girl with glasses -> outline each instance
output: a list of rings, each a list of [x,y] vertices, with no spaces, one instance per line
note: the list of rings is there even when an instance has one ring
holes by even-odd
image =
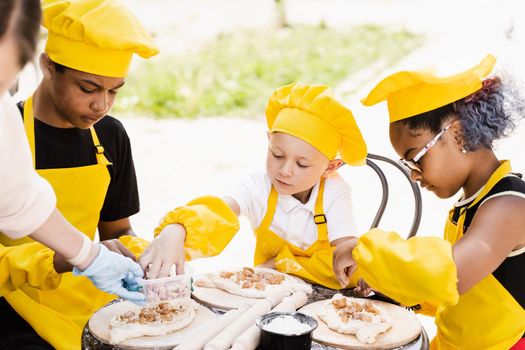
[[[494,66],[495,58],[489,54],[480,64],[460,74],[443,78],[420,72],[398,72],[382,80],[362,102],[367,106],[387,100],[390,119],[390,141],[413,179],[441,198],[448,198],[460,191],[464,192],[449,213],[443,240],[436,237],[417,237],[407,240],[392,232],[373,230],[360,237],[355,247],[348,244],[337,248],[347,250],[347,255],[335,255],[342,258],[334,262],[336,273],[343,282],[349,278],[348,273],[359,267],[363,277],[370,287],[408,306],[418,306],[421,312],[435,316],[438,334],[432,342],[430,349],[525,349],[525,214],[525,183],[520,176],[511,172],[510,161],[498,159],[493,150],[494,141],[507,135],[519,118],[523,117],[524,101],[498,76],[486,78]]]

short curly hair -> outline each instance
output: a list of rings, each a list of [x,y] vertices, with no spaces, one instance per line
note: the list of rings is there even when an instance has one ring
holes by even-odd
[[[514,83],[510,78],[506,78],[504,84],[501,77],[495,76],[484,80],[481,89],[466,97],[444,106],[397,122],[407,126],[412,130],[429,129],[436,134],[440,131],[446,121],[456,117],[462,125],[464,141],[464,150],[473,151],[483,148],[493,149],[494,141],[508,135],[515,127],[518,120],[525,117],[525,101]]]

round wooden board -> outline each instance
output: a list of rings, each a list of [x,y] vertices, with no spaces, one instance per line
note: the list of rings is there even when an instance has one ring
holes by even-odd
[[[392,323],[392,328],[388,331],[378,336],[373,344],[363,344],[357,339],[355,335],[349,335],[343,334],[330,330],[326,324],[317,317],[317,312],[326,300],[322,300],[307,305],[298,310],[313,317],[318,321],[319,325],[313,334],[313,339],[317,342],[326,345],[346,349],[356,350],[365,349],[392,349],[406,344],[417,338],[421,332],[421,326],[420,322],[414,313],[396,305],[374,300],[370,300],[385,310],[391,319]]]
[[[243,305],[251,305],[258,301],[263,299],[248,298],[232,294],[222,290],[214,288],[200,287],[195,287],[192,293],[192,297],[196,300],[210,307],[218,309],[225,310],[236,309]]]
[[[213,322],[218,316],[204,306],[195,303],[197,306],[195,312],[195,317],[192,323],[186,327],[178,331],[162,336],[146,336],[127,340],[118,344],[118,347],[124,349],[172,349],[177,345],[181,343],[195,330],[204,323]],[[89,330],[93,336],[102,342],[109,344],[110,319],[114,316],[127,311],[133,304],[128,301],[123,301],[106,306],[93,314],[88,323]]]

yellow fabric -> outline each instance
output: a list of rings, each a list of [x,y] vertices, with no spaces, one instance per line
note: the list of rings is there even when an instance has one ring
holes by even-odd
[[[62,278],[54,269],[53,260],[54,252],[39,243],[35,242],[26,244],[20,246],[8,247],[0,245],[0,296],[2,297],[26,284],[34,288],[43,289],[53,289],[58,287]]]
[[[64,273],[59,287],[54,290],[42,291],[23,284],[20,289],[5,296],[10,305],[31,325],[40,336],[57,349],[79,349],[82,329],[93,312],[115,298],[115,296],[99,291],[86,277],[76,277],[69,273]],[[110,176],[107,167],[108,162],[104,157],[97,156],[98,164],[76,168],[46,169],[36,171],[53,186],[57,197],[57,207],[71,224],[93,240],[99,220],[99,216],[110,180]],[[33,157],[35,152],[32,98],[28,98],[24,106],[24,123]],[[18,245],[31,241],[28,237],[21,240],[7,242],[2,238],[2,244]],[[94,146],[98,143],[93,136]],[[92,136],[97,134],[91,128]]]
[[[45,51],[53,61],[73,69],[93,74],[110,77],[126,77],[134,52],[145,59],[155,55],[160,52],[151,38],[132,13],[118,1],[110,0],[44,0],[42,4],[43,14],[43,25],[49,32]]]
[[[388,109],[391,123],[400,120],[433,110],[461,99],[479,90],[482,86],[482,81],[492,70],[496,60],[494,56],[488,54],[479,64],[464,72],[448,77],[438,77],[428,72],[406,71],[397,72],[385,78],[374,87],[362,101],[363,105],[370,106],[386,100],[388,105]]]
[[[238,231],[240,227],[238,219],[236,215],[226,202],[219,197],[211,196],[203,196],[190,201],[187,205],[176,208],[165,215],[160,224],[154,231],[155,238],[168,224],[181,224],[186,229],[185,250],[185,254],[186,260],[212,256],[219,254],[227,245]]]
[[[272,187],[268,200],[268,208],[264,218],[259,227],[255,230],[256,238],[256,248],[254,256],[254,265],[258,265],[263,263],[270,259],[275,258],[275,264],[278,271],[294,275],[329,288],[336,289],[342,289],[334,274],[332,264],[334,248],[330,246],[326,225],[326,222],[317,224],[318,234],[318,239],[308,249],[304,250],[288,242],[270,230],[270,226],[276,209],[278,195],[275,189]],[[316,215],[324,215],[323,203],[324,183],[324,179],[322,179],[320,184],[318,196],[316,200],[315,211]],[[354,287],[359,276],[355,273],[348,287]]]
[[[408,240],[404,239],[394,232],[386,232],[375,228],[360,237],[356,247],[353,251],[353,256],[361,270],[362,277],[373,288],[407,306],[412,306],[425,301],[440,304],[453,304],[457,303],[459,296],[457,289],[457,273],[452,254],[452,248],[450,243],[437,237],[414,237]]]
[[[150,243],[148,240],[139,237],[127,235],[125,235],[118,238],[118,240],[129,250],[134,254],[136,258],[140,257],[140,256],[144,251]]]
[[[330,160],[335,158],[338,152],[345,163],[353,165],[364,165],[367,154],[367,147],[351,111],[337,101],[334,97],[331,89],[324,85],[306,85],[295,83],[277,89],[270,98],[266,108],[267,123],[270,132],[283,132],[304,140],[320,151]]]

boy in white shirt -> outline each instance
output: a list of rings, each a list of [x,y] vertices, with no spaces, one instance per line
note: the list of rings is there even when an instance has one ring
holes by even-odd
[[[269,145],[265,174],[251,175],[223,199],[211,196],[201,197],[168,213],[155,231],[157,237],[139,259],[143,268],[149,267],[149,277],[166,276],[172,264],[176,264],[178,272],[182,272],[184,259],[215,255],[221,252],[239,228],[237,215],[247,216],[256,234],[256,247],[254,255],[254,264],[275,268],[282,272],[292,274],[327,287],[337,289],[341,288],[332,269],[333,250],[342,242],[355,239],[357,233],[353,221],[349,187],[336,171],[344,162],[353,165],[364,165],[367,153],[366,145],[351,112],[336,100],[328,87],[323,85],[303,85],[297,83],[278,88],[271,97],[265,111],[269,129]],[[338,152],[342,159],[335,159]],[[354,279],[349,285],[355,285]]]

